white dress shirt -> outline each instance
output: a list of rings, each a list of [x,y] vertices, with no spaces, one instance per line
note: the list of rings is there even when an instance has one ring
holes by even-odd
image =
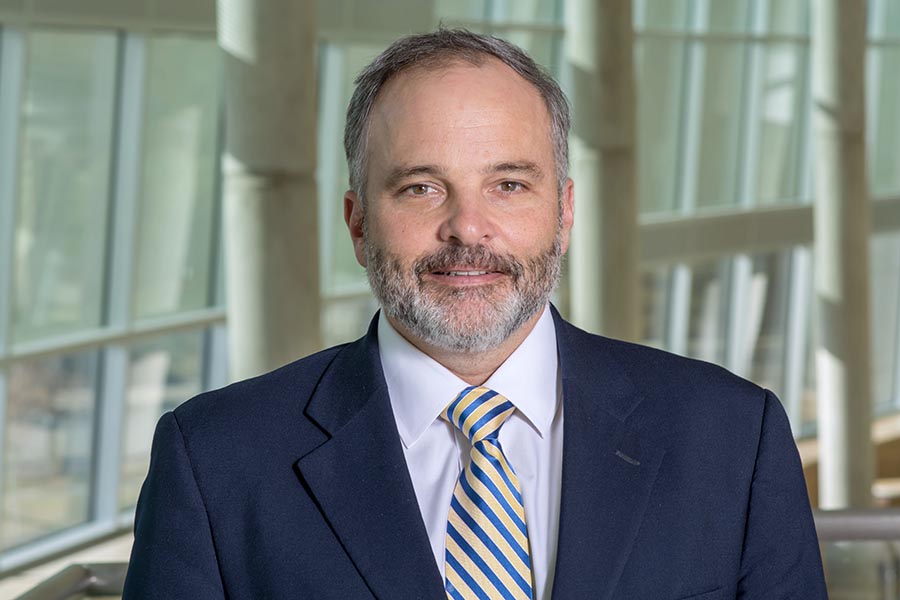
[[[521,485],[529,540],[535,600],[550,599],[557,551],[562,462],[563,416],[555,329],[549,309],[545,308],[533,330],[513,353],[483,385],[508,398],[517,408],[500,429],[499,441],[510,464],[517,474]],[[392,407],[410,475],[435,559],[443,577],[447,519],[453,491],[462,468],[468,462],[471,445],[461,432],[440,417],[441,412],[468,384],[404,339],[382,315],[378,324],[379,349]]]

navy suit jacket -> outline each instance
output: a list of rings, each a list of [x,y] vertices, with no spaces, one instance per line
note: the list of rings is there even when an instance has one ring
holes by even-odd
[[[363,339],[310,356],[266,375],[198,396],[161,417],[155,434],[150,469],[137,506],[134,547],[123,598],[134,599],[439,599],[445,596],[405,462],[379,358],[375,321]],[[591,335],[563,321],[554,309],[565,411],[559,536],[553,599],[826,599],[818,545],[799,460],[785,413],[774,395],[715,366],[644,347]]]

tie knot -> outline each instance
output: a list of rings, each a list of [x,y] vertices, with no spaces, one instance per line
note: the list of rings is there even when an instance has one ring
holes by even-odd
[[[485,439],[495,439],[501,426],[514,411],[515,407],[507,398],[488,388],[477,386],[471,386],[464,389],[448,406],[442,414],[445,419],[457,427],[474,444]]]

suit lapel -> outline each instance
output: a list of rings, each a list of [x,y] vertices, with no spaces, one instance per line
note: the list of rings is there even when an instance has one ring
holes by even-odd
[[[378,355],[376,327],[377,316],[366,337],[342,350],[325,374],[307,408],[307,415],[332,436],[328,441],[297,461],[297,469],[339,539],[376,598],[445,598],[443,586],[430,546],[406,465]]]
[[[565,323],[554,310],[561,361],[564,410],[563,462],[559,533],[553,597],[611,598],[640,526],[664,451],[643,436],[634,416],[642,398],[621,367],[597,340]]]

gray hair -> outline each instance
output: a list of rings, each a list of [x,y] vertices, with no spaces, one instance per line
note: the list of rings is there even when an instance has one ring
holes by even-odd
[[[366,152],[369,117],[380,90],[391,78],[411,68],[438,68],[459,61],[479,66],[488,58],[496,58],[508,66],[537,89],[544,101],[550,117],[558,190],[560,194],[568,175],[568,132],[570,125],[569,105],[563,92],[551,75],[538,65],[519,47],[497,37],[473,33],[464,29],[449,29],[441,28],[434,32],[407,36],[396,41],[372,61],[359,75],[355,81],[356,86],[348,108],[344,136],[344,145],[349,169],[350,185],[364,204],[367,179],[367,167]]]

